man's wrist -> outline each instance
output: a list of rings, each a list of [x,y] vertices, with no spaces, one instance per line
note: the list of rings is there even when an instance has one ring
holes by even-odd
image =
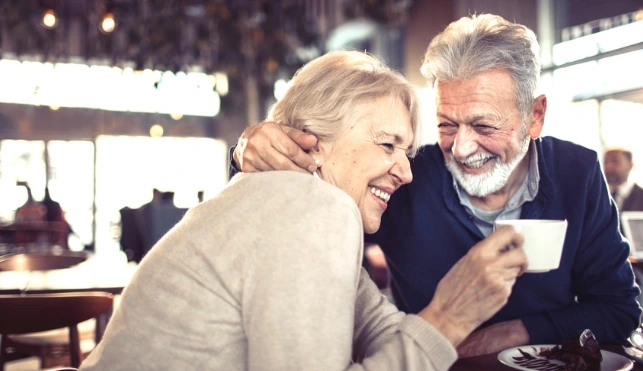
[[[515,320],[509,321],[506,323],[510,326],[510,330],[507,334],[512,338],[514,344],[518,344],[516,346],[529,344],[530,340],[529,334],[524,324],[519,318]]]
[[[242,171],[237,166],[234,158],[234,154],[236,149],[236,145],[232,147],[231,147],[229,151],[229,176],[230,180],[234,175]]]
[[[237,152],[238,146],[234,146],[232,152],[232,157],[233,165],[236,168],[240,171],[241,171],[241,167],[239,161],[238,154]]]

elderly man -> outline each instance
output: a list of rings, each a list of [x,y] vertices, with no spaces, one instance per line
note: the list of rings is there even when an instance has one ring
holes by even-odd
[[[624,148],[611,148],[605,151],[603,164],[605,176],[611,193],[620,211],[643,211],[643,189],[628,178],[633,167],[632,152]]]
[[[618,232],[618,214],[610,199],[596,153],[586,148],[550,137],[539,138],[544,122],[547,105],[546,96],[535,94],[540,74],[539,49],[534,33],[525,27],[491,14],[459,19],[451,24],[429,44],[422,71],[436,92],[439,144],[425,146],[410,165],[415,179],[392,195],[379,232],[366,240],[380,245],[386,256],[391,273],[394,298],[399,308],[407,312],[418,312],[432,299],[439,281],[468,250],[492,232],[494,220],[503,219],[566,219],[569,223],[559,269],[550,272],[526,274],[519,278],[505,307],[458,347],[460,356],[487,354],[518,345],[555,343],[583,329],[591,329],[600,342],[622,342],[638,324],[641,311],[636,299],[639,292],[628,259],[629,247]],[[315,145],[315,138],[266,123],[246,129],[232,155],[241,171],[260,171],[274,169],[315,171],[315,164],[305,151]]]

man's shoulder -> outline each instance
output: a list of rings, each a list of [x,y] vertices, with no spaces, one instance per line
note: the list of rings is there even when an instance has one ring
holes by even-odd
[[[439,145],[435,144],[426,144],[421,146],[417,153],[415,157],[410,160],[411,168],[415,176],[415,172],[420,169],[424,172],[430,171],[434,171],[440,169],[440,165],[444,165],[444,157]]]
[[[553,137],[544,137],[540,139],[540,145],[538,149],[541,153],[539,153],[539,160],[544,160],[549,167],[567,168],[571,166],[583,168],[592,168],[596,166],[598,159],[596,151],[575,143]]]
[[[420,147],[415,158],[431,158],[442,157],[442,153],[440,148],[438,144],[436,143],[432,143],[428,144],[425,144]]]
[[[542,147],[546,150],[551,151],[557,154],[570,156],[571,155],[582,154],[589,155],[593,154],[595,157],[597,152],[579,144],[569,141],[553,137],[548,136],[541,138]]]

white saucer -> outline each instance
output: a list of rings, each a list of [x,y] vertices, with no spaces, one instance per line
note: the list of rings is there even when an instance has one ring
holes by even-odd
[[[498,354],[498,359],[501,363],[518,370],[530,371],[547,369],[553,371],[563,370],[565,363],[554,360],[548,360],[543,357],[535,355],[543,348],[550,348],[556,345],[530,345],[512,348],[503,351]],[[618,354],[603,350],[601,350],[603,360],[601,363],[601,371],[626,371],[633,369],[633,362],[629,359]],[[519,350],[533,357],[533,360],[521,360],[521,358],[525,358]],[[555,366],[561,366],[557,369]]]

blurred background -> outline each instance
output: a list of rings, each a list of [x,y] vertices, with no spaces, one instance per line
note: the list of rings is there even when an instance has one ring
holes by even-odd
[[[543,64],[541,91],[550,97],[544,133],[582,144],[602,154],[606,147],[623,146],[633,150],[636,165],[630,177],[643,184],[643,4],[642,0],[344,0],[0,0],[0,225],[9,231],[17,222],[61,219],[67,224],[58,243],[73,250],[113,251],[123,248],[123,243],[150,244],[188,208],[217,194],[227,183],[228,150],[247,125],[261,122],[269,106],[283,94],[293,73],[306,62],[332,49],[362,49],[382,57],[389,65],[405,74],[421,93],[427,114],[425,143],[436,142],[433,100],[419,71],[422,57],[430,40],[450,22],[472,13],[494,13],[532,28],[539,38]],[[167,220],[148,220],[147,243],[127,228],[126,220],[135,220],[146,213],[133,213],[162,201],[175,211]],[[0,253],[9,248],[10,241],[0,233]],[[29,204],[50,204],[50,200],[59,205],[26,209]],[[128,251],[128,259],[137,260],[137,251]],[[47,216],[58,206],[59,216]]]

